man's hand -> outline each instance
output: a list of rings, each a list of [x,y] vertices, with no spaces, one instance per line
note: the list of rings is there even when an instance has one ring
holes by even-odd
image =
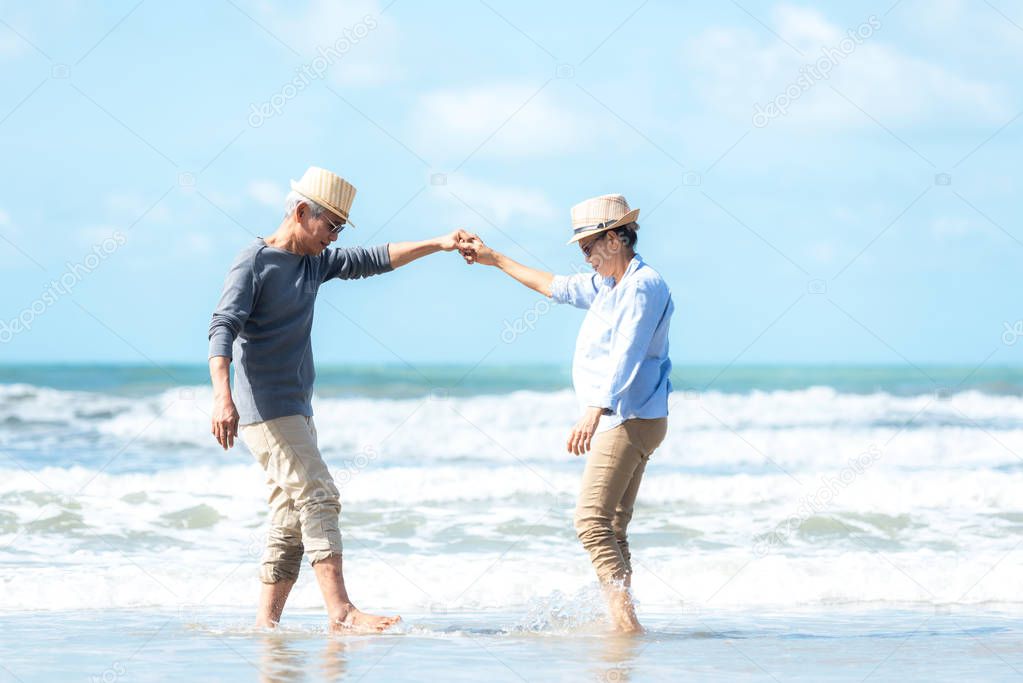
[[[460,244],[475,236],[463,229],[457,229],[451,233],[437,238],[437,244],[442,251],[453,251],[460,248]]]
[[[212,433],[225,451],[232,447],[238,432],[239,416],[232,399],[229,395],[225,397],[215,397],[212,418]]]
[[[582,455],[589,451],[593,435],[598,425],[600,417],[603,413],[603,409],[598,407],[588,407],[585,412],[570,433],[567,443],[567,450],[575,455]]]
[[[477,235],[471,234],[467,238],[460,243],[459,250],[466,262],[470,264],[475,262],[483,265],[496,266],[496,254],[492,249],[485,245]]]

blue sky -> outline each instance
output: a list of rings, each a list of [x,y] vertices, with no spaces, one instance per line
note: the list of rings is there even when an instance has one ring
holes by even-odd
[[[249,240],[275,230],[287,182],[312,164],[333,168],[359,188],[352,216],[359,228],[344,232],[341,245],[420,239],[464,225],[519,261],[565,273],[582,264],[578,250],[565,246],[570,205],[588,196],[619,191],[641,210],[640,253],[667,278],[675,296],[671,354],[676,363],[1019,363],[1023,346],[1002,339],[1023,318],[1018,267],[1023,251],[1020,203],[1023,93],[1017,67],[1023,57],[1023,9],[1008,2],[704,3],[365,2],[284,4],[239,1],[0,3],[0,136],[6,161],[0,168],[0,325],[27,319],[27,329],[0,336],[1,361],[205,362],[207,324],[231,259]],[[318,362],[568,362],[582,312],[539,305],[538,297],[495,272],[441,253],[387,276],[360,282],[336,282],[321,291],[313,340]],[[753,114],[787,92],[786,113],[755,121]],[[532,321],[511,343],[501,340],[505,324]],[[828,62],[829,77],[806,76],[801,67]],[[46,290],[63,277],[71,285],[56,295]]]

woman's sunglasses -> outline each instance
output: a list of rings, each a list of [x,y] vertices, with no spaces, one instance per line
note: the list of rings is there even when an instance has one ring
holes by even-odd
[[[585,257],[589,257],[594,247],[605,237],[607,233],[604,233],[599,236],[586,245],[581,247]]]

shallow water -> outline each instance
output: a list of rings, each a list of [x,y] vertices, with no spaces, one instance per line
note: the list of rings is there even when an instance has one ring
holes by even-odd
[[[223,610],[191,614],[153,610],[80,611],[3,614],[2,674],[21,681],[65,680],[332,681],[635,681],[767,681],[1018,680],[1023,670],[1023,615],[996,609],[838,608],[824,610],[704,612],[646,616],[648,634],[632,638],[607,635],[601,623],[577,624],[572,628],[529,630],[516,615],[497,612],[405,615],[405,624],[394,633],[376,636],[326,636],[321,613],[306,610],[289,613],[286,623],[274,634],[247,627],[249,614]]]

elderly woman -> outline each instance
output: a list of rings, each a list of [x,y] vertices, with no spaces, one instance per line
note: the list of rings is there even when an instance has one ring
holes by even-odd
[[[575,515],[575,528],[605,590],[615,628],[626,633],[641,631],[630,593],[632,570],[627,530],[646,463],[666,435],[671,364],[668,354],[668,331],[673,308],[670,290],[660,275],[636,253],[639,209],[632,210],[622,195],[605,195],[584,201],[571,209],[573,235],[568,244],[577,243],[594,273],[557,276],[522,265],[486,246],[477,236],[458,245],[466,260],[497,267],[522,284],[558,302],[588,310],[578,336],[573,363],[573,383],[584,414],[567,437],[567,450],[577,456],[589,452]]]

